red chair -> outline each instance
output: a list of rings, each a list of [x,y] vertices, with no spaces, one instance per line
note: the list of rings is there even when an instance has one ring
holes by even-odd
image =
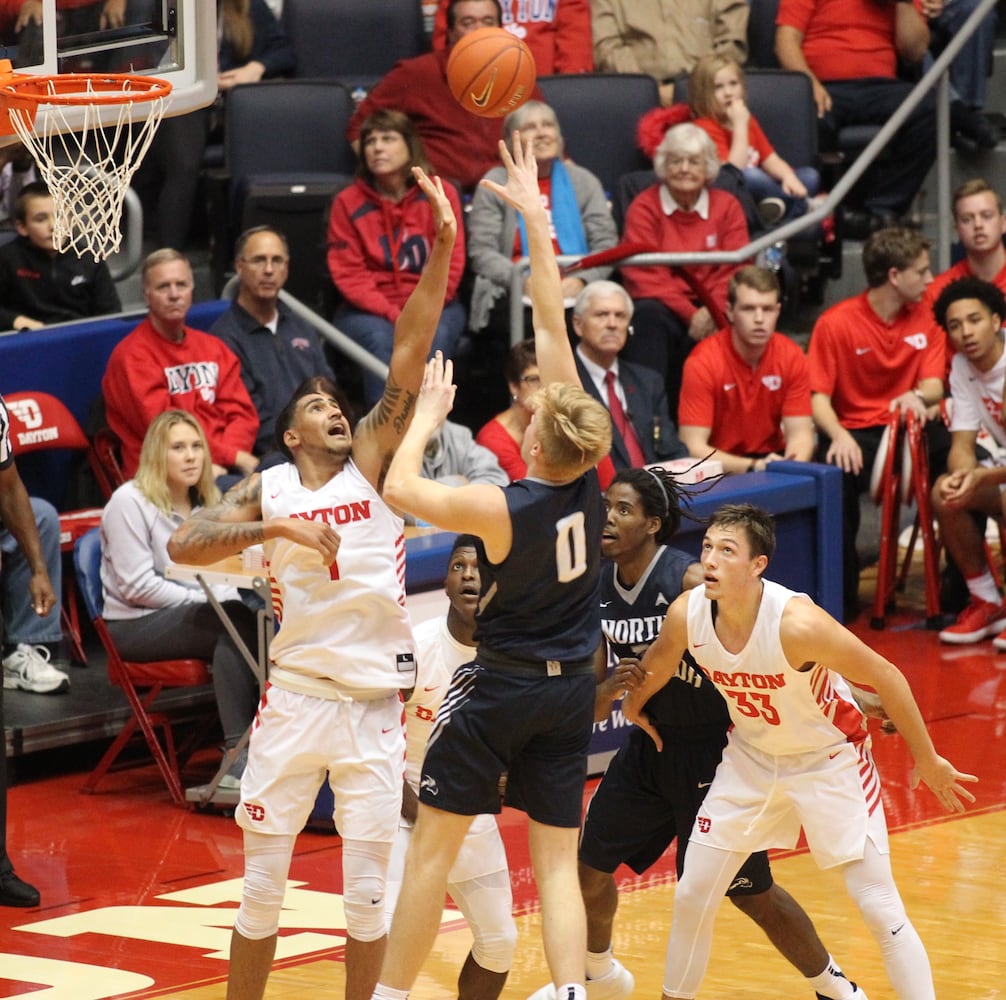
[[[138,728],[141,732],[175,803],[184,806],[186,802],[180,771],[191,752],[201,743],[209,725],[216,724],[216,709],[207,717],[208,726],[199,728],[177,752],[171,720],[167,714],[152,707],[164,688],[200,687],[211,683],[208,663],[202,660],[189,659],[142,662],[127,661],[122,658],[103,618],[103,591],[100,577],[101,555],[100,531],[94,528],[78,539],[74,551],[74,561],[84,603],[107,656],[109,678],[112,684],[121,688],[133,713],[81,788],[83,793],[93,793]],[[156,734],[159,728],[163,735],[163,745]]]
[[[99,488],[107,501],[115,490],[125,482],[126,478],[121,465],[121,443],[116,435],[108,427],[97,430],[92,438],[89,456],[90,464]]]
[[[17,392],[4,396],[11,419],[10,433],[15,454],[20,455],[38,451],[62,449],[87,453],[91,459],[91,445],[74,417],[59,399],[44,392]],[[87,661],[82,643],[74,573],[64,573],[64,592],[62,604],[62,623],[69,642],[71,657],[85,665]],[[72,553],[77,539],[100,523],[102,508],[84,508],[60,512],[60,545],[62,553]]]
[[[881,507],[879,556],[872,628],[884,629],[886,610],[896,590],[903,590],[918,537],[922,537],[927,628],[938,628],[941,622],[939,596],[939,544],[935,537],[931,504],[928,458],[923,424],[911,410],[903,416],[898,410],[891,414],[877,457],[871,491],[874,499]],[[902,570],[898,573],[898,552],[900,505],[914,500],[917,508],[916,518]]]

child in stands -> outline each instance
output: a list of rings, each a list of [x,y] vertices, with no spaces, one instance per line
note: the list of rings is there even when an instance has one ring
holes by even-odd
[[[695,124],[708,133],[715,143],[720,161],[732,163],[742,173],[764,223],[770,227],[785,218],[794,218],[807,212],[808,199],[818,194],[820,180],[816,170],[809,166],[792,167],[775,150],[747,106],[747,98],[743,72],[739,64],[729,56],[711,54],[699,60],[689,77],[688,98]]]

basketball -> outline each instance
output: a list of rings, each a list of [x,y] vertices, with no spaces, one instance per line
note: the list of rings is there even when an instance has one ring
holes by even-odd
[[[535,84],[536,70],[532,53],[524,42],[502,28],[486,27],[474,31],[462,37],[452,48],[447,62],[447,81],[453,96],[466,110],[480,117],[493,118],[504,117],[529,99]]]

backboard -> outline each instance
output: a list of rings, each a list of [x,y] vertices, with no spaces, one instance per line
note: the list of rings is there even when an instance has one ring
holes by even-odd
[[[111,0],[0,0],[0,58],[11,59],[15,72],[36,75],[64,73],[129,73],[160,77],[173,85],[168,115],[177,115],[210,104],[216,96],[217,58],[216,4],[208,0]],[[117,111],[114,107],[99,112],[109,118],[102,124],[114,124]],[[0,139],[3,145],[16,140],[16,136]]]

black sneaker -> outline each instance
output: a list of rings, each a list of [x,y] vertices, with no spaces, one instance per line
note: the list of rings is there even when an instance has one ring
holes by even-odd
[[[20,879],[11,869],[0,874],[0,906],[19,907],[37,907],[40,903],[40,893],[36,888]]]

